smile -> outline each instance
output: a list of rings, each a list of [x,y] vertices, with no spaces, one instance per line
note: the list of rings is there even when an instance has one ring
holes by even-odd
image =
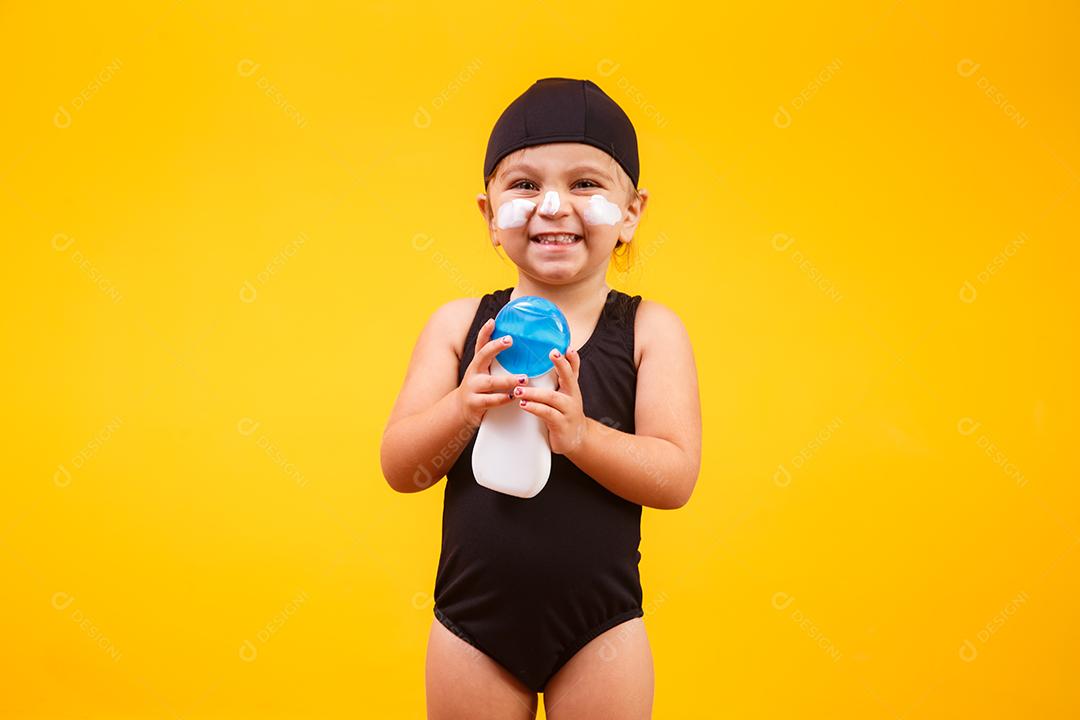
[[[580,235],[565,233],[544,233],[530,237],[530,241],[543,245],[571,245],[581,241],[583,239]]]

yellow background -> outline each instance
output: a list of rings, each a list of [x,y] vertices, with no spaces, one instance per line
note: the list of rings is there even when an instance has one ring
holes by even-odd
[[[0,183],[4,359],[0,570],[4,575],[0,716],[61,718],[422,717],[424,655],[439,542],[443,484],[413,496],[393,493],[379,474],[379,438],[420,327],[441,302],[515,284],[514,267],[491,250],[476,206],[487,134],[501,110],[539,76],[591,77],[625,108],[637,127],[648,207],[633,268],[608,282],[676,309],[691,333],[701,378],[704,465],[693,500],[679,511],[644,511],[641,572],[657,677],[656,718],[1065,718],[1080,715],[1076,578],[1080,569],[1076,439],[1078,102],[1077,7],[1054,2],[988,10],[982,5],[889,0],[842,7],[561,3],[502,5],[118,3],[62,6],[5,3],[0,12],[5,82]]]

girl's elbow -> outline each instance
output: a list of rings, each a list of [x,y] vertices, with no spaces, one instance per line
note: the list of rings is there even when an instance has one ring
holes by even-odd
[[[440,478],[435,478],[423,468],[419,468],[409,477],[408,473],[400,473],[389,471],[384,467],[382,474],[386,482],[394,491],[405,494],[415,493],[423,490],[435,483]]]
[[[381,473],[388,486],[395,491],[400,492],[404,492],[404,485],[401,480],[398,473],[393,469],[384,454],[381,458]]]
[[[395,446],[388,438],[386,434],[384,434],[380,450],[380,463],[381,473],[388,486],[397,492],[404,493],[414,492],[420,488],[414,486],[410,487],[409,480],[401,467],[401,463],[395,459]]]
[[[380,458],[382,475],[387,484],[396,492],[407,494],[419,492],[428,488],[437,483],[446,474],[437,474],[433,472],[426,466],[402,467],[400,463],[394,461],[384,444]]]
[[[675,510],[684,507],[688,502],[692,493],[692,489],[690,490],[681,491],[674,495],[667,506],[667,509]]]
[[[673,483],[669,489],[667,496],[664,500],[663,509],[679,509],[685,506],[689,501],[695,487],[698,475],[697,468],[691,473],[680,478],[679,482]]]

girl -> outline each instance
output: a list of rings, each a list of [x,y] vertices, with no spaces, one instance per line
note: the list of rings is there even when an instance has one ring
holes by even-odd
[[[638,188],[637,135],[624,111],[592,81],[549,77],[536,82],[501,114],[489,139],[484,171],[485,193],[476,197],[494,246],[501,245],[518,270],[517,286],[447,303],[433,312],[414,348],[405,380],[382,437],[381,464],[386,481],[399,492],[417,492],[446,477],[440,553],[426,663],[427,712],[430,720],[534,719],[541,691],[548,719],[651,718],[654,682],[651,650],[645,631],[638,568],[641,506],[673,510],[688,502],[700,470],[701,426],[696,369],[689,338],[678,316],[667,307],[608,287],[604,277],[614,250],[630,243],[649,197]],[[491,490],[476,483],[470,464],[476,431],[487,409],[510,402],[541,418],[547,429],[552,458],[549,481],[536,497],[524,499]],[[558,375],[557,390],[529,387],[526,376],[491,376],[491,361],[511,340],[492,337],[495,315],[509,301],[528,294],[552,300],[568,318],[572,350],[550,353]]]

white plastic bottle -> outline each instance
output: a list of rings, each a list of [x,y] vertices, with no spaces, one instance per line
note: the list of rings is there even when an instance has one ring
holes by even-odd
[[[550,475],[551,453],[547,428],[542,419],[522,408],[516,400],[486,410],[478,431],[472,455],[472,469],[477,483],[492,490],[523,498],[533,498],[544,488]],[[558,381],[555,366],[542,374],[529,377],[527,387],[556,389]],[[491,361],[490,374],[494,376],[511,375],[498,361],[497,357]]]

